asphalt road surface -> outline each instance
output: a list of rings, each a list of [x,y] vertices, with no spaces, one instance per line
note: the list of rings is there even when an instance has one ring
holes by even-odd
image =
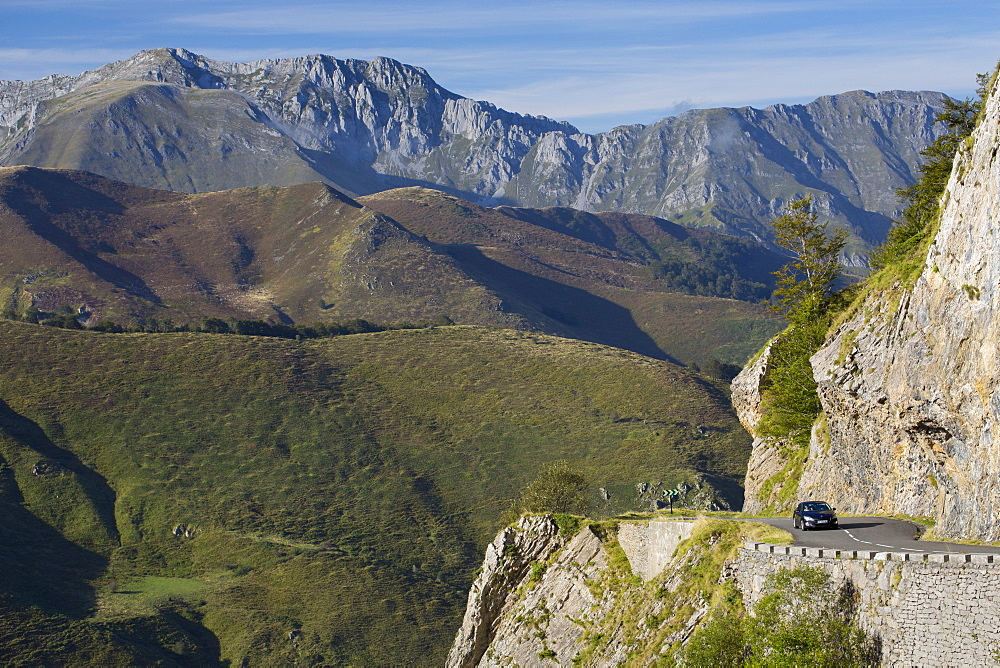
[[[907,521],[876,517],[840,517],[838,529],[800,530],[792,528],[792,519],[788,518],[764,518],[756,520],[790,532],[794,536],[796,546],[828,548],[843,550],[862,550],[898,552],[1000,554],[1000,547],[972,545],[917,540],[919,526]]]

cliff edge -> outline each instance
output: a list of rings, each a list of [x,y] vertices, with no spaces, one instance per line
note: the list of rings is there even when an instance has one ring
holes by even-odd
[[[874,280],[867,293],[811,360],[822,408],[796,490],[799,498],[824,498],[846,512],[935,517],[939,536],[1000,540],[1000,450],[993,444],[1000,439],[1000,402],[997,346],[1000,315],[996,302],[1000,288],[1000,229],[995,222],[1000,212],[1000,104],[994,81],[973,137],[960,147],[942,203],[940,226],[912,289],[899,284],[877,287]],[[783,462],[773,455],[780,445],[757,439],[747,478],[747,509],[774,506],[760,480],[777,475]],[[759,392],[767,359],[766,352],[734,382],[734,402],[750,432],[759,418]]]

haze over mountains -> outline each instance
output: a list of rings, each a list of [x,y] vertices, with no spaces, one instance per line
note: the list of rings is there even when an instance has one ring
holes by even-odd
[[[356,196],[394,187],[420,185],[442,189],[480,203],[642,213],[682,223],[768,239],[770,219],[788,199],[813,193],[821,213],[853,233],[847,259],[860,265],[863,253],[881,241],[898,206],[893,189],[912,183],[922,148],[938,135],[933,118],[941,108],[941,93],[892,91],[875,94],[860,91],[824,97],[810,104],[734,109],[696,110],[648,126],[632,125],[589,136],[564,123],[513,113],[455,95],[437,85],[424,70],[384,58],[365,61],[318,56],[239,63],[217,62],[180,49],[155,49],[74,77],[56,75],[34,82],[0,82],[0,164],[80,169],[151,187],[200,192],[262,184],[287,185],[320,179]]]

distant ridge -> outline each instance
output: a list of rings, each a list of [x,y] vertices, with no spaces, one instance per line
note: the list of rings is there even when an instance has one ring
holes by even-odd
[[[894,189],[912,183],[921,150],[938,135],[933,119],[944,95],[930,92],[853,92],[823,97],[805,105],[777,105],[760,110],[751,108],[695,110],[648,125],[632,125],[589,136],[566,123],[504,111],[489,103],[465,99],[438,86],[424,70],[389,59],[343,60],[321,55],[237,63],[215,61],[181,49],[153,49],[74,77],[52,76],[33,82],[0,82],[0,163],[81,169],[147,186],[197,193],[251,185],[288,185],[320,179],[356,196],[399,186],[428,185],[483,203],[538,207],[558,205],[589,211],[619,211],[654,215],[690,226],[704,226],[767,240],[769,219],[789,199],[813,193],[822,213],[854,233],[845,259],[861,265],[870,246],[881,241],[896,210]]]
[[[0,308],[7,317],[42,319],[63,313],[91,326],[109,318],[118,323],[195,322],[206,317],[263,320],[307,325],[361,319],[384,325],[441,321],[542,332],[606,344],[658,358],[701,364],[712,358],[739,365],[779,327],[778,319],[755,301],[768,294],[769,271],[782,263],[777,255],[753,243],[702,230],[689,230],[660,219],[633,214],[593,214],[567,209],[489,209],[431,189],[412,188],[387,191],[355,200],[321,182],[284,187],[251,187],[196,195],[149,189],[79,171],[0,167]]]

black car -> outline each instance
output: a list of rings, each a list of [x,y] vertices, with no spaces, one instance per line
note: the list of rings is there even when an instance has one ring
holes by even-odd
[[[828,503],[820,501],[807,501],[798,504],[793,514],[793,528],[807,530],[817,528],[838,528],[838,519],[832,507]]]

